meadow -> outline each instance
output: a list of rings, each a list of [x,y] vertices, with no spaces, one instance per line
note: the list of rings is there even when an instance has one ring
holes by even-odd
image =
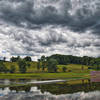
[[[68,80],[73,79],[82,79],[89,78],[90,76],[90,71],[91,71],[93,70],[87,68],[91,66],[89,66],[76,64],[60,65],[57,65],[58,69],[58,72],[56,73],[48,73],[46,68],[43,72],[42,69],[38,70],[37,69],[37,62],[30,62],[29,61],[30,65],[27,69],[27,72],[23,74],[21,73],[19,73],[18,68],[18,66],[16,62],[5,62],[4,64],[6,65],[8,69],[9,69],[11,65],[13,65],[17,68],[16,69],[15,73],[11,74],[12,73],[8,73],[4,74],[6,73],[1,73],[0,75],[0,79],[70,79]],[[65,67],[67,68],[66,72],[63,72],[62,68]]]

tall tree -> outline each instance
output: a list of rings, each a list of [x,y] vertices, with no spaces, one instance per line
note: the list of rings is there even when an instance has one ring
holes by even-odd
[[[48,72],[57,72],[57,65],[58,63],[56,59],[49,59],[47,62],[47,66]]]
[[[46,67],[46,57],[43,55],[40,60],[41,60],[41,65],[43,72]]]
[[[6,61],[6,57],[3,57],[3,61],[5,62]]]
[[[40,63],[40,59],[38,59],[37,68],[39,71],[41,67]]]
[[[10,73],[15,73],[16,67],[13,65],[11,65],[10,70],[9,69]]]
[[[1,61],[0,62],[0,72],[4,72],[4,73],[8,72],[8,70],[4,63]]]
[[[27,65],[25,60],[20,59],[18,62],[19,70],[21,73],[26,73],[27,69]]]

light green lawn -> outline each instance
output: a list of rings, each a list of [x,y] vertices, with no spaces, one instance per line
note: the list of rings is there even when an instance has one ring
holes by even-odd
[[[46,72],[42,72],[42,70],[38,71],[36,67],[37,66],[37,62],[30,62],[31,65],[28,69],[26,74],[20,74],[18,70],[18,66],[16,62],[5,62],[5,66],[6,64],[7,68],[10,68],[11,65],[14,65],[16,68],[16,72],[17,72],[16,74],[12,74],[8,73],[7,74],[1,73],[0,75],[0,79],[16,79],[20,78],[35,79],[63,79],[67,78],[71,79],[69,78],[73,79],[84,78],[89,78],[90,72],[91,70],[88,69],[89,66],[85,66],[84,64],[84,69],[83,71],[82,68],[83,65],[74,64],[64,65],[60,65],[56,66],[58,67],[58,73],[47,73],[47,70],[44,71]],[[62,70],[63,67],[66,67],[67,69],[68,70],[64,73]]]
[[[69,73],[33,73],[29,74],[31,73],[23,74],[0,74],[0,79],[18,79],[18,78],[22,79],[26,78],[24,79],[74,79],[85,78],[89,78],[89,73],[75,73],[71,72]]]
[[[59,71],[60,72],[62,72],[62,68],[65,67],[67,68],[67,72],[72,71],[70,72],[79,73],[90,73],[88,72],[92,71],[87,68],[91,66],[89,66],[77,64],[69,64],[67,65],[58,65]],[[82,65],[84,68],[82,71]]]

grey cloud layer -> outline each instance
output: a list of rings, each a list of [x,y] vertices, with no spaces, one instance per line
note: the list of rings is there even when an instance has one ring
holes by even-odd
[[[66,30],[66,28],[58,27],[54,28],[47,26],[47,28],[44,28],[40,30],[30,30],[22,28],[18,29],[20,28],[13,26],[4,26],[0,27],[1,38],[0,39],[1,48],[4,50],[8,50],[11,54],[22,54],[20,55],[28,54],[33,56],[37,56],[38,57],[44,54],[45,55],[49,55],[57,53],[65,54],[69,54],[81,56],[87,55],[90,56],[99,56],[99,52],[100,48],[99,44],[100,42],[99,37],[90,33],[83,33],[80,35],[79,33],[71,32],[70,30]],[[6,33],[10,33],[10,35],[8,34]]]
[[[33,56],[38,57],[44,54],[45,55],[49,55],[57,53],[65,54],[69,54],[81,56],[87,55],[90,56],[100,56],[100,28],[99,30],[100,24],[100,6],[100,1],[98,0],[46,0],[0,0],[0,48],[1,46],[0,51],[5,50],[12,54],[28,54]]]
[[[15,25],[29,28],[39,28],[46,24],[54,24],[58,25],[65,26],[69,27],[71,30],[76,31],[81,31],[79,32],[85,31],[89,29],[94,31],[94,32],[99,34],[100,31],[98,27],[100,26],[100,21],[99,23],[100,17],[100,1],[98,0],[85,0],[87,1],[79,0],[81,1],[75,0],[1,0],[0,3],[0,18],[4,19],[3,20]]]

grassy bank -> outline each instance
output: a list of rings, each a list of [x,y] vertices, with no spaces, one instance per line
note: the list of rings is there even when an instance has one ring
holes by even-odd
[[[69,64],[67,65],[60,65],[56,66],[58,67],[58,72],[63,72],[62,68],[65,67],[67,68],[67,73],[69,71],[77,73],[78,72],[89,72],[88,67],[92,67],[91,66],[82,65],[78,64]],[[37,69],[37,62],[26,62],[30,64],[29,68],[28,66],[27,69],[27,73],[39,73],[43,72],[42,69],[38,70]],[[18,73],[19,72],[19,68],[17,62],[4,62],[5,65],[9,70],[11,66],[14,65],[16,69],[15,73]],[[47,72],[47,69],[45,69],[44,72]],[[82,66],[83,66],[83,70],[82,71]]]
[[[67,78],[72,79],[87,78],[89,78],[90,72],[91,70],[88,69],[89,66],[74,64],[64,65],[60,65],[56,66],[58,67],[58,73],[47,73],[47,72],[46,68],[44,72],[40,69],[41,70],[37,70],[36,65],[38,64],[35,62],[30,62],[31,66],[27,69],[27,73],[23,74],[20,74],[18,71],[18,67],[17,63],[13,62],[15,63],[9,62],[5,62],[5,66],[6,64],[7,68],[10,68],[11,65],[15,65],[16,67],[16,73],[12,74],[8,73],[7,74],[3,73],[0,74],[0,79],[67,79],[65,78],[69,79]],[[64,67],[68,68],[66,69],[68,70],[64,73],[62,69]],[[84,67],[82,70],[82,66]]]
[[[75,79],[82,78],[89,78],[89,73],[75,73],[72,72],[68,73],[34,73],[20,74],[0,74],[0,79],[60,79],[71,78]]]
[[[67,83],[72,84],[76,84],[76,82],[78,82],[78,84],[82,83],[81,79],[88,79],[90,77],[89,74],[90,73],[75,73],[72,72],[68,73],[33,73],[29,74],[31,73],[23,74],[0,74],[0,79],[17,79],[15,80],[19,79],[17,80],[22,79],[37,79],[35,80],[44,79],[44,80],[47,79],[45,80],[52,79],[62,79],[67,80]],[[24,86],[28,86],[26,85],[31,86],[32,85],[32,86],[37,84],[17,84],[6,85],[2,84],[2,86],[0,83],[0,87],[15,87],[15,86],[19,87]],[[76,79],[77,81],[75,81]]]

